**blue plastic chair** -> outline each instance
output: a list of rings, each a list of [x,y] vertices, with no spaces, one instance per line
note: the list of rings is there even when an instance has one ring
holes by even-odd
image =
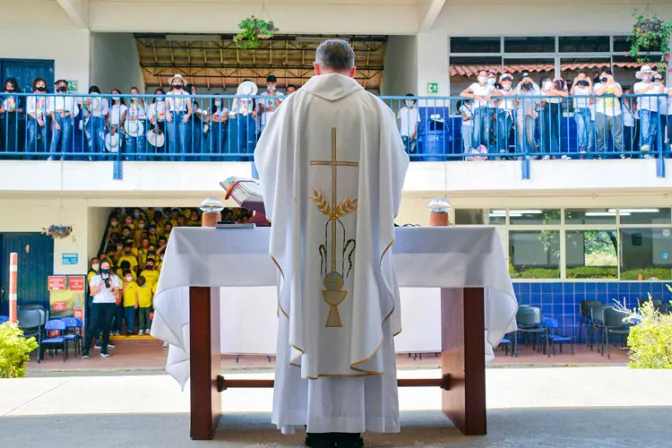
[[[559,344],[560,346],[559,352],[562,353],[562,348],[564,343],[570,343],[571,354],[574,354],[574,349],[573,338],[566,336],[560,335],[553,332],[558,330],[559,326],[558,322],[555,318],[544,316],[542,319],[542,324],[547,330],[545,337],[548,337],[548,342],[552,350],[554,355],[556,354],[555,348],[555,344]],[[548,355],[550,358],[550,351]]]
[[[9,317],[8,316],[0,315],[0,324],[2,324],[9,321]]]
[[[55,337],[43,339],[41,343],[44,347],[49,347],[51,357],[53,357],[54,347],[55,346],[61,346],[63,350],[63,362],[65,362],[67,358],[67,345],[68,339],[64,335],[66,328],[66,324],[61,320],[49,320],[46,324],[44,328],[45,332],[52,331],[59,331],[60,335]]]
[[[66,328],[65,334],[62,335],[66,338],[66,340],[74,342],[75,352],[76,357],[80,350],[83,338],[82,331],[83,333],[83,325],[82,321],[78,318],[70,317],[65,318],[61,319],[65,324]],[[79,333],[76,331],[79,330]]]

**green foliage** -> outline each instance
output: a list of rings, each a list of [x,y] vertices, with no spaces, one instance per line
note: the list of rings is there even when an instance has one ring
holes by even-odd
[[[519,267],[520,271],[515,278],[526,279],[556,279],[560,278],[560,270],[552,268],[540,268],[524,269],[524,267]]]
[[[576,267],[567,268],[566,273],[566,279],[617,279],[618,277],[617,267],[580,266]]]
[[[672,369],[672,314],[662,314],[655,309],[651,296],[649,294],[649,301],[642,304],[636,312],[621,308],[628,313],[630,322],[637,323],[629,329],[628,344],[631,350],[630,354],[629,367],[639,369]]]
[[[628,37],[628,41],[631,45],[630,51],[626,55],[634,58],[641,63],[648,62],[650,58],[650,51],[660,51],[662,54],[660,60],[657,64],[658,71],[665,71],[670,57],[670,39],[672,36],[672,22],[664,22],[655,15],[651,16],[643,16],[636,9],[634,13],[636,20],[633,29],[632,35]]]
[[[23,332],[17,325],[6,322],[0,326],[0,378],[21,378],[25,376],[27,364],[30,358],[30,353],[38,348],[38,344],[33,337],[27,339],[23,337]]]
[[[266,22],[265,20],[251,16],[244,19],[237,25],[242,32],[234,36],[234,41],[239,49],[253,49],[258,48],[262,39],[270,39],[278,30],[272,21]]]
[[[624,281],[633,280],[638,280],[640,273],[643,280],[648,280],[654,278],[660,280],[672,280],[672,271],[668,268],[650,268],[648,269],[638,269],[627,271],[622,271],[620,279]]]

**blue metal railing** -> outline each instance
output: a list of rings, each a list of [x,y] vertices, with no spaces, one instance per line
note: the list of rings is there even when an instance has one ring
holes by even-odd
[[[672,115],[668,115],[667,95],[625,95],[621,97],[588,95],[563,97],[529,96],[494,97],[480,106],[473,100],[457,97],[380,97],[394,110],[407,151],[413,161],[488,160],[520,160],[524,162],[538,158],[588,159],[601,158],[656,158],[660,160],[671,155]],[[258,107],[270,98],[261,96],[244,98],[224,95],[202,95],[179,97],[148,95],[114,95],[125,104],[114,104],[113,95],[95,95],[13,94],[1,93],[0,101],[0,159],[42,160],[51,158],[68,160],[167,161],[250,161],[268,114]],[[179,99],[194,101],[191,114],[181,113],[187,102]],[[657,175],[664,175],[663,163]]]

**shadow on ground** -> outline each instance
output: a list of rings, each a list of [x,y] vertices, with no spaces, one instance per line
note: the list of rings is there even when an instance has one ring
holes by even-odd
[[[629,448],[639,446],[654,448],[670,447],[668,415],[672,415],[672,407],[622,409],[604,408],[559,409],[493,410],[488,413],[489,435],[481,437],[464,437],[438,412],[402,412],[402,433],[393,435],[365,434],[366,446],[391,448],[402,447],[422,447],[525,448],[539,446],[546,448]],[[238,447],[263,448],[301,447],[304,435],[283,436],[270,424],[270,414],[250,414],[243,416],[224,416],[215,440],[196,442],[188,438],[188,414],[136,414],[132,415],[101,415],[30,417],[0,417],[0,431],[3,446],[15,448],[46,446],[53,448],[93,447],[98,448],[118,447],[131,448]]]

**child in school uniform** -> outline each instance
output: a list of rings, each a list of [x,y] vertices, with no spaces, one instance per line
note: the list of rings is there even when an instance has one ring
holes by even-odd
[[[139,287],[137,291],[139,308],[139,330],[138,335],[142,336],[145,334],[149,335],[151,327],[150,314],[153,310],[152,305],[152,300],[153,296],[152,287],[147,281],[143,274],[139,278],[137,283]]]
[[[126,335],[130,337],[133,333],[135,324],[135,315],[139,305],[139,294],[138,292],[140,288],[138,284],[134,281],[130,270],[126,270],[124,273],[123,299],[124,315],[126,323]]]

